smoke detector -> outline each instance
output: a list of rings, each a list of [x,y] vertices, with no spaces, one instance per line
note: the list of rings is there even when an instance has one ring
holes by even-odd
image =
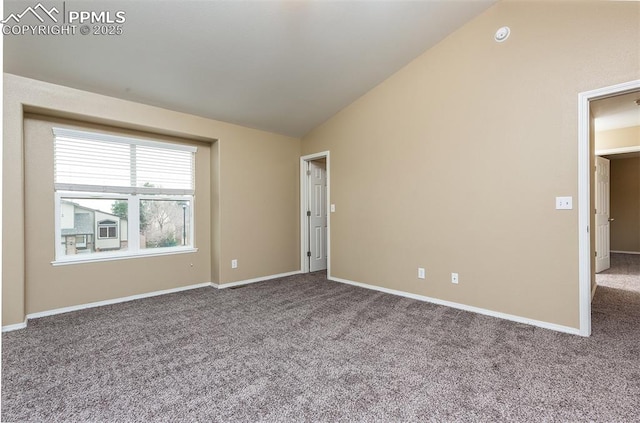
[[[496,32],[494,36],[495,41],[498,42],[503,42],[509,37],[510,33],[510,28],[506,26],[499,28]]]

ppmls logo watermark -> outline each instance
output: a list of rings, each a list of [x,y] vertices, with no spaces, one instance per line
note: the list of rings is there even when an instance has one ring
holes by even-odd
[[[45,7],[42,3],[38,3],[34,6],[29,6],[20,12],[11,13],[2,20],[2,33],[7,36],[32,35],[121,35],[123,31],[123,25],[126,21],[126,12],[122,10],[75,10],[67,8],[67,2],[63,1],[56,6]]]

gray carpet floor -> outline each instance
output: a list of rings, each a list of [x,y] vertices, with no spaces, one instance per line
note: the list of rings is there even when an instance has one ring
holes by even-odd
[[[603,286],[631,291],[640,292],[640,254],[630,254],[612,253],[610,256],[610,268],[596,275],[596,281],[598,286]]]
[[[207,288],[32,320],[27,329],[3,334],[2,369],[2,421],[67,422],[268,422],[308,421],[373,422],[423,421],[450,422],[547,421],[571,421],[625,422],[640,421],[640,293],[605,286],[598,288],[593,307],[593,337],[582,338],[328,281],[321,272],[257,283],[238,289],[218,290]]]

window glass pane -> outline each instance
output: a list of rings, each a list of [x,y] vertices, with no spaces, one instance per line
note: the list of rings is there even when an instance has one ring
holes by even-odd
[[[81,254],[90,254],[98,252],[119,252],[128,250],[128,222],[127,218],[128,204],[126,199],[94,199],[62,198],[60,204],[61,217],[60,222],[62,253],[65,256]]]
[[[191,200],[140,200],[140,248],[161,248],[191,245],[190,233]]]

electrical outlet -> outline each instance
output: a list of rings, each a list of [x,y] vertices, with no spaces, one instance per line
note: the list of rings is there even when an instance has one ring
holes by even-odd
[[[418,268],[418,278],[421,279],[425,279],[425,269],[423,268]]]
[[[561,210],[569,210],[573,208],[572,203],[572,197],[568,196],[570,197],[556,197],[556,209]]]
[[[238,266],[238,261],[237,259],[233,259],[231,262],[231,265],[232,269],[236,269]]]
[[[458,284],[459,281],[459,277],[458,273],[451,273],[451,282],[454,284]]]

